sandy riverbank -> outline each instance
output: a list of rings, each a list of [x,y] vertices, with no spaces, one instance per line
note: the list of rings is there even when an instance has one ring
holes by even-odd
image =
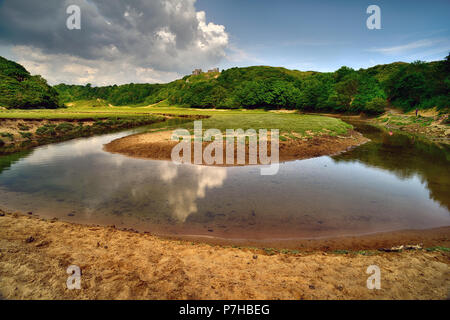
[[[330,155],[349,150],[349,149],[362,144],[368,141],[362,134],[351,130],[347,134],[338,136],[322,135],[309,138],[288,139],[288,141],[279,141],[279,161],[285,161],[311,158],[326,155]],[[172,149],[179,142],[171,141],[172,131],[158,131],[132,135],[112,141],[104,146],[104,150],[109,152],[122,154],[133,157],[160,160],[170,160]],[[226,163],[226,143],[223,143],[223,163]],[[246,152],[246,161],[248,162],[250,150],[247,143],[245,150]],[[203,151],[209,143],[203,141]],[[236,164],[237,146],[235,143],[235,162]],[[270,152],[270,141],[267,148]],[[190,150],[194,150],[193,142]]]
[[[86,226],[57,221],[47,221],[36,217],[0,212],[0,296],[6,299],[444,299],[448,298],[450,286],[450,256],[448,252],[433,251],[373,252],[369,255],[353,254],[336,254],[319,251],[268,255],[257,249],[242,249],[164,239],[150,235],[118,230],[111,227]],[[82,271],[82,289],[70,291],[66,287],[68,265],[78,265]],[[368,290],[366,286],[367,275],[366,270],[369,265],[378,265],[381,270],[381,290]]]
[[[397,130],[435,142],[450,145],[450,126],[448,120],[449,114],[440,114],[435,108],[427,110],[420,110],[418,118],[415,115],[415,110],[407,113],[402,113],[397,110],[391,109],[381,116],[370,120],[369,123],[386,129],[392,131]]]

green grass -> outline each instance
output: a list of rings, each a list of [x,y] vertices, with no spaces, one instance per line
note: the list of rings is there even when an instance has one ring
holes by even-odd
[[[450,248],[440,246],[436,246],[434,247],[426,248],[426,251],[431,252],[439,251],[442,252],[450,252]]]
[[[201,120],[203,129],[216,128],[223,132],[227,129],[235,129],[239,128],[245,130],[252,128],[256,130],[263,129],[280,129],[280,139],[291,138],[295,137],[291,133],[297,133],[306,136],[319,133],[327,133],[334,135],[345,134],[352,126],[338,119],[334,118],[317,115],[306,115],[295,113],[277,113],[265,111],[260,109],[256,110],[236,109],[231,110],[186,108],[175,106],[168,106],[165,101],[151,107],[143,107],[135,108],[136,111],[141,110],[158,113],[180,115],[197,115],[210,116],[210,118]],[[193,129],[193,123],[184,125],[188,129]]]
[[[281,136],[294,132],[303,136],[320,133],[327,133],[324,129],[328,130],[335,134],[344,134],[352,127],[339,119],[315,115],[287,114],[279,114],[268,112],[257,114],[249,114],[244,112],[238,116],[234,114],[217,114],[207,119],[203,120],[202,125],[204,129],[213,128],[217,128],[223,132],[227,129],[234,129],[239,128],[246,130],[251,128],[256,130],[263,129],[279,129]],[[191,122],[189,126],[194,126]]]
[[[98,119],[121,118],[132,118],[150,116],[156,115],[154,113],[146,112],[142,113],[120,110],[104,111],[70,110],[67,109],[63,110],[40,110],[10,110],[6,111],[2,110],[0,112],[0,119],[26,119],[59,120],[72,119],[77,120],[90,119],[94,120]]]
[[[89,101],[84,100],[71,103],[67,108],[59,109],[13,110],[0,110],[0,118],[17,119],[90,119],[97,120],[102,119],[125,118],[147,117],[159,114],[185,115],[192,116],[199,115],[211,117],[203,120],[203,129],[216,128],[223,132],[227,129],[235,129],[240,128],[246,130],[251,128],[256,130],[261,129],[279,129],[282,140],[287,138],[292,138],[294,133],[307,137],[321,133],[325,133],[333,135],[345,134],[352,126],[338,119],[317,115],[304,115],[296,113],[278,113],[261,110],[247,110],[243,109],[227,110],[185,108],[177,106],[170,106],[164,101],[152,106],[127,106],[115,107],[107,106],[96,100]],[[181,128],[193,129],[193,122],[180,125]]]
[[[345,254],[343,255],[348,254],[351,252],[348,250],[335,250],[331,253],[338,254]]]
[[[425,117],[421,116],[417,117],[414,115],[384,115],[377,118],[377,119],[380,123],[384,123],[389,122],[387,123],[392,124],[400,126],[404,126],[412,124],[418,124],[425,127],[430,125],[433,121],[433,117]]]
[[[271,248],[263,248],[264,253],[270,256],[273,255],[275,255],[278,251],[277,249]]]
[[[0,110],[0,119],[51,119],[55,120],[68,119],[91,119],[126,118],[131,118],[151,116],[159,112],[138,107],[110,107],[105,105],[97,106],[100,103],[96,100],[81,100],[74,103],[66,108],[56,109],[34,109],[28,110],[18,109]]]
[[[334,254],[348,255],[346,254],[359,255],[370,256],[378,254],[379,253],[375,250],[339,250],[335,250],[331,252]]]

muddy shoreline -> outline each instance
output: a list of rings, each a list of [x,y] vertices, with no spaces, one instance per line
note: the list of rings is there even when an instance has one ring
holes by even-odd
[[[206,243],[214,245],[241,247],[250,247],[264,249],[269,249],[274,252],[286,250],[299,250],[307,252],[321,251],[324,252],[347,251],[363,251],[367,250],[376,251],[381,251],[403,245],[419,245],[426,248],[439,247],[443,247],[450,248],[450,226],[437,228],[418,230],[403,230],[356,235],[351,236],[347,235],[313,238],[258,240],[248,239],[231,239],[201,235],[166,235],[158,234],[159,238],[185,241],[189,241],[197,243]]]
[[[272,251],[245,247],[241,248],[165,239],[148,234],[144,234],[107,227],[81,225],[53,220],[45,220],[34,216],[0,212],[0,295],[6,299],[444,299],[448,298],[450,254],[442,249],[404,250],[400,252],[365,251],[334,252],[322,251]],[[67,275],[66,270],[69,265],[78,265],[82,272],[82,290],[68,290],[66,286]],[[382,273],[382,290],[367,290],[367,265],[378,265]]]
[[[279,162],[305,159],[327,155],[334,155],[351,149],[369,141],[361,133],[351,130],[347,134],[338,136],[332,136],[328,135],[316,136],[309,139],[291,139],[279,142]],[[157,160],[171,160],[171,153],[173,148],[178,142],[170,141],[171,131],[165,131],[163,132],[151,132],[132,135],[118,139],[104,145],[104,150],[108,152],[115,153],[137,158]],[[245,149],[246,164],[248,164],[251,150],[247,142]],[[222,163],[226,164],[226,143],[223,143],[223,157]],[[237,146],[235,143],[234,158],[234,163],[237,164]],[[204,141],[202,147],[203,151],[210,143]],[[270,156],[270,141],[267,145],[268,153]],[[191,145],[191,150],[195,150],[193,141]],[[194,160],[192,151],[191,158],[191,164]],[[258,157],[258,164],[260,163]]]
[[[450,226],[446,226],[427,229],[412,229],[374,232],[356,235],[328,235],[330,236],[279,239],[227,238],[210,234],[181,234],[173,233],[167,234],[156,229],[153,231],[140,230],[136,227],[121,227],[96,221],[92,222],[86,222],[70,221],[70,219],[61,219],[54,217],[43,216],[29,212],[11,211],[0,208],[0,216],[9,216],[15,218],[24,218],[51,223],[58,222],[91,228],[110,228],[118,231],[129,232],[144,235],[151,235],[162,240],[173,241],[179,241],[190,244],[195,243],[199,244],[202,243],[216,246],[237,247],[242,248],[269,249],[275,252],[280,252],[284,250],[299,250],[305,252],[310,252],[319,251],[324,252],[347,251],[351,252],[364,250],[375,251],[383,251],[387,249],[404,245],[419,245],[423,248],[432,248],[437,247],[450,248]]]

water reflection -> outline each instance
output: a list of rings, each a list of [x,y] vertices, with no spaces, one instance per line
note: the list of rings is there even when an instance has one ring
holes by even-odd
[[[97,212],[110,210],[113,214],[120,215],[129,213],[152,217],[164,214],[178,222],[184,222],[189,214],[197,212],[196,200],[205,197],[205,193],[208,188],[220,187],[228,174],[225,169],[199,166],[179,166],[167,161],[153,161],[132,159],[119,155],[110,154],[102,151],[102,145],[124,134],[118,134],[91,138],[47,146],[37,149],[31,156],[24,158],[14,165],[14,169],[1,174],[0,185],[5,193],[19,193],[28,195],[46,207],[50,204],[47,201],[74,205],[74,211],[80,212],[89,219]],[[7,202],[15,202],[12,198]]]
[[[17,162],[22,158],[26,157],[32,152],[28,150],[12,154],[1,156],[0,157],[0,174],[5,170],[9,169],[13,164]]]
[[[172,164],[171,162],[164,161],[159,164],[158,165],[160,172],[160,178],[164,181],[174,186],[175,187],[170,189],[167,195],[168,202],[172,209],[172,215],[176,218],[178,222],[185,222],[189,215],[198,211],[197,204],[197,200],[205,197],[206,190],[210,188],[221,187],[227,176],[227,172],[225,168],[218,168],[199,166],[190,166],[190,174],[186,175],[180,174],[180,170],[181,166]]]
[[[0,206],[13,210],[32,211],[38,214],[77,222],[110,224],[168,234],[200,234],[231,238],[272,239],[277,238],[304,238],[416,228],[427,228],[450,225],[449,200],[448,150],[409,140],[401,135],[391,137],[371,128],[361,128],[373,141],[347,153],[332,158],[324,157],[281,164],[279,172],[276,176],[261,176],[258,166],[220,168],[189,165],[176,165],[170,162],[135,159],[102,151],[102,145],[136,131],[131,131],[75,140],[36,148],[31,152],[0,158]]]
[[[369,166],[383,169],[393,173],[400,179],[409,179],[413,177],[418,176],[421,182],[428,188],[430,197],[450,209],[450,176],[449,172],[450,158],[450,147],[446,145],[440,145],[424,141],[412,136],[404,134],[395,133],[391,136],[385,130],[376,128],[362,123],[352,122],[357,129],[373,141],[364,145],[350,152],[333,157],[337,163],[348,162],[356,162],[363,163]]]

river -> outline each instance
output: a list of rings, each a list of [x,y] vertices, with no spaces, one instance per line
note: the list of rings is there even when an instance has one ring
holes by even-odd
[[[22,211],[49,218],[56,217],[60,220],[91,224],[114,225],[120,228],[130,228],[162,235],[178,236],[191,235],[224,239],[279,240],[305,239],[364,234],[409,229],[425,229],[450,225],[450,151],[448,146],[439,146],[397,133],[391,134],[364,124],[354,123],[357,129],[372,141],[343,154],[282,163],[278,175],[262,177],[258,166],[214,167],[187,165],[176,165],[171,162],[139,159],[108,153],[102,150],[103,144],[138,131],[134,130],[79,139],[38,147],[30,151],[0,157],[0,208]]]

